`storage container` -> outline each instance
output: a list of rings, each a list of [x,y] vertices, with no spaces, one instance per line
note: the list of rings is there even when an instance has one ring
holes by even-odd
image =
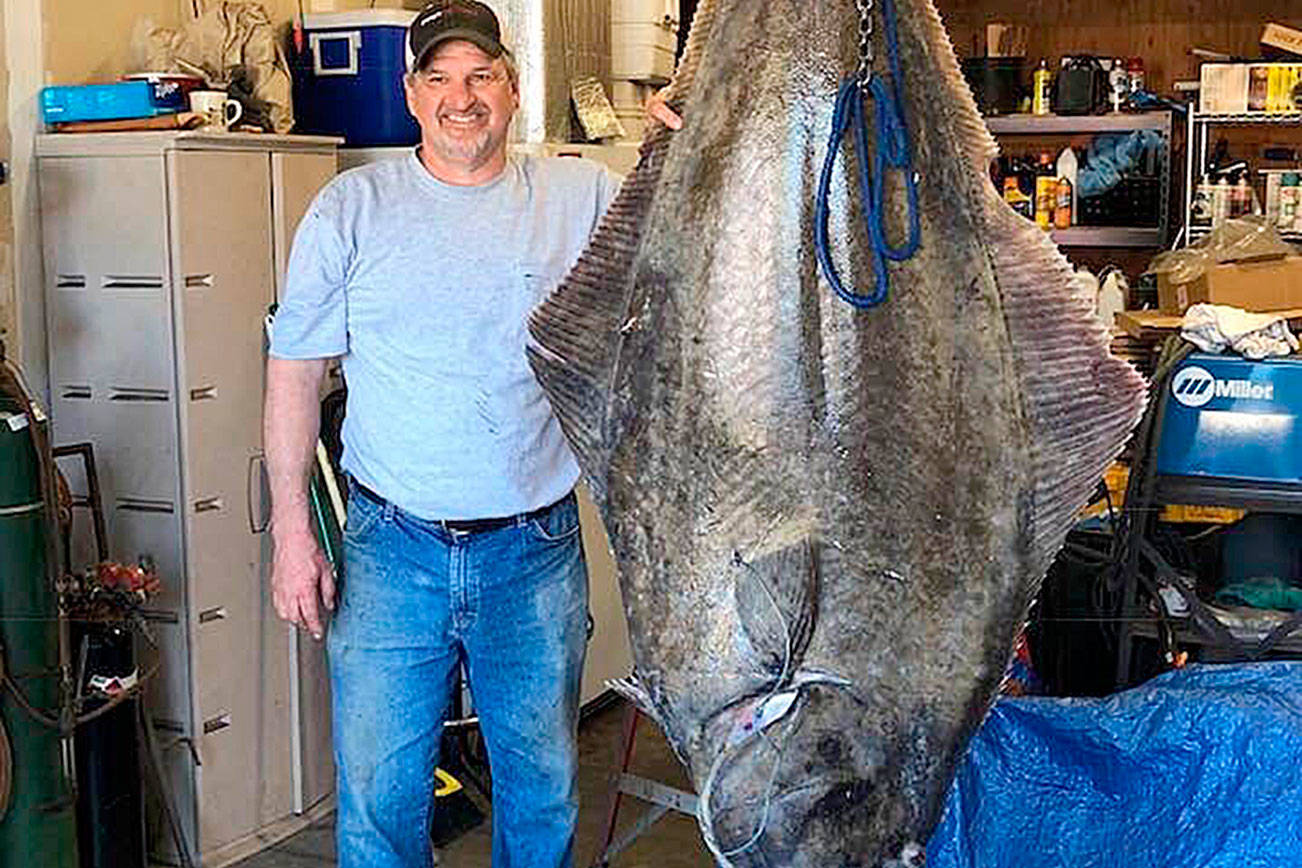
[[[676,31],[679,21],[678,0],[613,0],[611,7],[611,23],[641,23],[667,25]]]
[[[418,125],[407,110],[402,78],[408,64],[407,28],[417,12],[391,9],[367,9],[336,13],[309,14],[304,17],[305,50],[291,57],[294,88],[295,132],[343,136],[346,147],[414,145],[421,139]]]
[[[677,40],[675,30],[662,24],[611,22],[611,78],[645,82],[666,83],[673,75]]]
[[[156,99],[154,86],[149,81],[138,80],[105,84],[49,86],[41,90],[42,119],[46,123],[139,118],[177,112],[181,107],[169,100]]]

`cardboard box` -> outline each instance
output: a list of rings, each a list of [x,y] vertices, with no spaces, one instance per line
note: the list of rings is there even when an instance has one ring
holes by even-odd
[[[1260,41],[1263,44],[1296,54],[1302,55],[1302,32],[1276,23],[1268,23],[1264,28]]]
[[[1249,82],[1248,64],[1227,63],[1203,63],[1200,67],[1199,112],[1205,114],[1233,114],[1247,112]]]
[[[1302,307],[1302,256],[1288,256],[1278,258],[1224,263],[1214,266],[1193,282],[1181,284],[1171,284],[1168,272],[1158,272],[1158,298],[1160,311],[1181,315],[1190,305],[1202,302],[1228,305],[1255,312],[1263,312]]]
[[[1302,63],[1205,63],[1200,66],[1199,99],[1199,112],[1203,114],[1225,114],[1295,112],[1299,110],[1298,100],[1302,93]]]

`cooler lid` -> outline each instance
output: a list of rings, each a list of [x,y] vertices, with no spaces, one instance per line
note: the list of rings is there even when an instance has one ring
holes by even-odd
[[[359,9],[347,11],[324,13],[310,13],[304,15],[304,30],[313,30],[353,28],[372,26],[391,26],[407,28],[418,13],[418,10],[393,9]]]

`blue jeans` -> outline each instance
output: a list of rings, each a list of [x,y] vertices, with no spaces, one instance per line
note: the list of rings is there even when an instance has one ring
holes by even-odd
[[[465,533],[411,515],[353,485],[350,489],[341,596],[327,641],[332,683],[338,812],[337,833],[339,868],[426,868],[432,864],[429,831],[440,736],[459,664],[464,661],[493,770],[493,865],[497,868],[569,868],[577,815],[576,738],[580,679],[586,647],[587,581],[574,495],[531,517],[518,517],[501,528]]]

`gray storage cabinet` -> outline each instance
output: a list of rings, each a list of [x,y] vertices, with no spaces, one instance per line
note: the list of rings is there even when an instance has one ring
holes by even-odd
[[[277,294],[294,229],[316,191],[335,173],[335,139],[205,132],[42,135],[38,140],[53,420],[56,443],[91,441],[95,448],[113,558],[128,561],[147,553],[157,562],[165,589],[150,605],[150,622],[163,665],[148,692],[148,706],[159,733],[167,775],[189,849],[207,865],[226,865],[291,830],[327,800],[333,788],[328,687],[322,649],[277,620],[267,592],[270,545],[263,528],[267,508],[261,451],[265,311]],[[177,861],[152,793],[149,828],[151,853],[161,861]],[[74,563],[91,563],[91,550],[80,534]],[[74,495],[86,495],[85,479],[69,478]]]

